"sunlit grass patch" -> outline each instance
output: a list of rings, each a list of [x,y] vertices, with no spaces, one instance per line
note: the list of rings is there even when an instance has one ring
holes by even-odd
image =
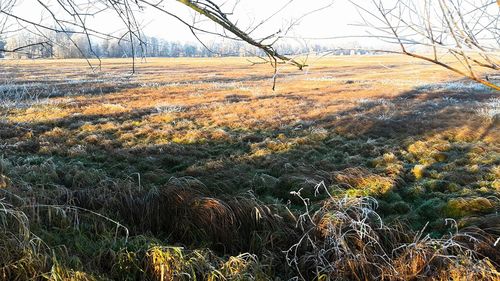
[[[178,118],[175,114],[169,113],[162,113],[160,114],[159,114],[148,117],[147,122],[158,123],[164,124],[166,123],[170,123]]]
[[[478,197],[474,198],[458,198],[449,200],[445,209],[447,216],[454,218],[459,218],[472,215],[478,215],[490,213],[495,209],[495,207],[498,203],[482,197]]]
[[[25,110],[20,110],[17,114],[9,115],[9,120],[12,122],[18,122],[22,123],[27,122],[48,122],[62,119],[68,117],[71,113],[64,108],[57,105],[35,105]]]
[[[67,129],[58,127],[55,127],[51,130],[46,132],[41,135],[43,137],[58,140],[56,139],[61,139],[65,137],[68,137],[71,133],[72,132]]]
[[[377,174],[372,173],[368,170],[361,168],[348,168],[344,170],[336,173],[335,172],[334,178],[337,184],[344,186],[347,190],[347,193],[352,196],[363,196],[384,195],[391,191],[395,184],[393,178],[384,177]]]
[[[190,144],[203,143],[207,141],[206,135],[204,131],[198,130],[188,130],[188,131],[176,133],[172,136],[172,142],[180,144]]]
[[[80,112],[84,115],[106,115],[111,114],[122,113],[128,111],[127,108],[120,104],[104,103],[103,104],[93,105],[86,107]]]
[[[375,168],[380,169],[387,173],[389,175],[397,176],[401,173],[402,173],[404,169],[403,165],[403,161],[399,160],[397,156],[393,153],[391,152],[387,152],[389,153],[384,153],[383,155],[372,160],[371,163]]]

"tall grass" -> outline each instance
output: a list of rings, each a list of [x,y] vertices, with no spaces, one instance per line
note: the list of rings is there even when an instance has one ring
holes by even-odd
[[[371,197],[348,198],[334,198],[321,182],[316,188],[317,193],[328,193],[320,205],[311,205],[308,198],[303,198],[300,191],[294,193],[304,204],[302,212],[287,209],[283,206],[267,206],[250,196],[235,198],[216,198],[207,195],[198,181],[187,179],[174,179],[165,187],[147,192],[129,189],[112,197],[88,193],[74,193],[71,201],[81,206],[38,204],[34,202],[13,205],[4,201],[0,202],[0,280],[203,280],[273,280],[278,277],[300,280],[499,280],[498,267],[500,252],[492,234],[500,229],[481,230],[476,228],[459,229],[452,219],[446,222],[452,224],[450,234],[434,239],[423,231],[414,232],[402,224],[386,225],[376,212],[377,201]],[[73,237],[89,243],[78,249],[78,240],[61,247],[51,237],[43,240],[33,233],[59,232],[61,236],[76,233]],[[95,201],[91,202],[84,196],[95,196],[105,207],[99,211],[119,210],[114,214],[110,211],[106,215],[85,209],[83,205],[90,207],[103,206]],[[86,248],[97,248],[93,255],[85,256]],[[123,218],[120,224],[112,216]],[[148,233],[163,239],[149,238]]]
[[[25,213],[17,209],[5,202],[0,201],[0,271],[0,279],[5,280],[28,280],[33,278],[48,270],[49,265],[50,255],[42,241],[31,232],[29,219]]]

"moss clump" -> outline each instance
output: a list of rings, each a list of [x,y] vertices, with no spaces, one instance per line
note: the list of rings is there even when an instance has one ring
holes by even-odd
[[[435,137],[425,141],[418,141],[413,143],[408,146],[407,150],[410,155],[410,160],[424,164],[432,164],[436,162],[442,162],[448,160],[448,154],[444,152],[450,150],[450,144],[445,140],[439,139],[439,136],[435,136]]]
[[[498,179],[494,181],[493,181],[491,185],[493,189],[497,191],[498,192],[500,192],[500,180]]]
[[[484,214],[491,213],[495,208],[493,204],[489,199],[482,197],[477,197],[475,198],[457,198],[449,200],[445,208],[445,214],[450,217],[456,218],[460,218],[473,215]]]
[[[402,161],[399,161],[396,155],[392,153],[386,153],[381,156],[371,160],[370,164],[375,168],[384,172],[389,175],[398,175],[403,169]]]
[[[457,191],[461,188],[456,184],[445,180],[434,180],[434,179],[425,182],[424,186],[428,189],[435,192],[452,193]]]
[[[346,186],[348,190],[347,194],[353,196],[363,196],[376,195],[381,196],[386,194],[392,190],[395,184],[393,179],[389,177],[386,177],[373,173],[367,169],[358,167],[356,168],[348,168],[336,173],[334,177],[335,181],[341,185]]]
[[[435,152],[431,154],[431,157],[438,162],[443,162],[447,160],[448,160],[448,154],[447,154],[443,152]]]
[[[418,180],[424,177],[425,175],[425,171],[427,166],[425,165],[415,165],[412,170],[412,173],[415,178],[416,179]]]

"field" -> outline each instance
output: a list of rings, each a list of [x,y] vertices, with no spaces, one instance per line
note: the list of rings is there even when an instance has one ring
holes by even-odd
[[[104,59],[101,70],[92,72],[84,60],[36,60],[0,61],[0,246],[0,280],[279,280],[421,280],[499,280],[500,246],[500,93],[469,82],[436,66],[398,56],[362,56],[313,59],[310,67],[302,71],[286,66],[279,70],[275,91],[271,90],[273,69],[266,65],[253,65],[244,58],[147,59],[137,65],[137,74],[130,76],[130,59]]]

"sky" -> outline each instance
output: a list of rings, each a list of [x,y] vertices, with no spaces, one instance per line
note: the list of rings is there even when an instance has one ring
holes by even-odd
[[[235,8],[230,18],[237,22],[239,27],[244,30],[256,25],[276,12],[287,3],[286,7],[257,29],[252,35],[256,37],[266,36],[286,27],[292,22],[304,15],[318,9],[322,9],[306,16],[287,34],[290,42],[298,44],[306,44],[319,43],[327,45],[352,46],[350,45],[373,46],[383,44],[374,39],[355,37],[367,35],[366,28],[354,25],[362,23],[361,18],[353,4],[346,0],[240,0],[235,7],[235,0],[215,0],[226,11],[231,11]],[[196,38],[191,33],[188,28],[177,20],[149,7],[137,14],[145,35],[162,38],[170,41],[195,42]],[[13,12],[35,22],[49,22],[50,15],[46,12],[42,12],[43,9],[36,0],[18,0]],[[115,32],[119,34],[124,32],[123,25],[115,14],[105,14],[94,17],[89,17],[86,22],[91,22],[92,27],[108,32]],[[189,22],[193,21],[195,13],[188,8],[178,3],[174,0],[165,0],[163,6],[164,8]],[[204,41],[218,40],[222,39],[206,35],[200,35]],[[205,27],[212,30],[217,29],[213,23],[200,23]],[[338,37],[355,36],[348,38],[341,38],[326,40],[318,40],[313,38]],[[55,4],[55,0],[42,0],[50,6]],[[56,9],[56,14],[61,16],[63,11]]]

